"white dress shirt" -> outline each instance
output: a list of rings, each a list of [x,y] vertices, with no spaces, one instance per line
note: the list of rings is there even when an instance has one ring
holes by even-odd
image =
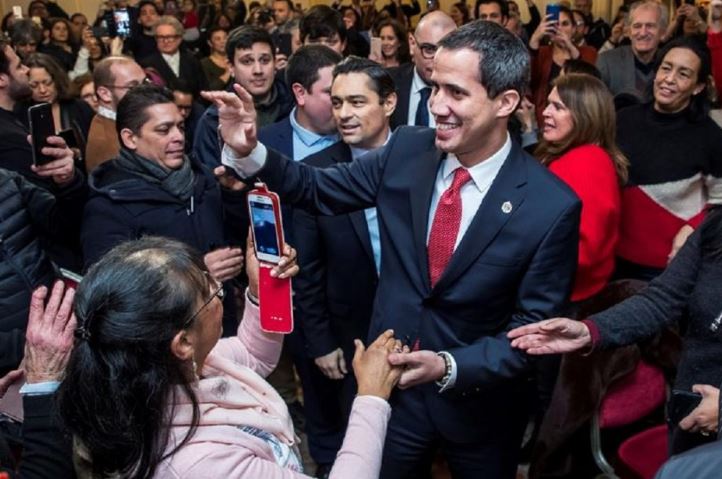
[[[176,77],[179,77],[180,57],[180,51],[178,51],[174,54],[170,55],[162,54],[162,57],[172,70]]]
[[[410,91],[409,100],[408,118],[407,123],[409,125],[415,125],[416,114],[421,96],[420,92],[423,88],[432,87],[425,83],[419,75],[415,67],[413,70],[413,78]],[[435,120],[430,110],[430,99],[427,107],[429,114],[429,127],[435,128]]]

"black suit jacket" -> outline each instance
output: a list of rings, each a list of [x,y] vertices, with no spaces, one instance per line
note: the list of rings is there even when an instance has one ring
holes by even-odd
[[[206,79],[199,61],[191,52],[184,48],[180,48],[179,76],[176,76],[173,71],[163,58],[160,52],[155,52],[151,55],[139,61],[140,65],[145,68],[154,68],[166,82],[167,87],[172,88],[180,78],[183,80],[193,93],[195,98],[198,99],[201,90],[207,89]]]
[[[408,63],[388,70],[393,79],[396,87],[397,97],[397,104],[390,121],[392,130],[400,126],[409,124],[408,118],[409,100],[415,67],[413,63]]]
[[[560,315],[567,301],[577,263],[580,200],[563,182],[514,144],[442,276],[432,289],[430,285],[426,242],[431,198],[443,154],[434,146],[435,132],[429,128],[404,127],[397,130],[385,147],[349,163],[341,163],[322,170],[287,160],[271,149],[259,176],[285,200],[315,214],[338,215],[377,206],[382,252],[381,272],[368,338],[376,338],[384,329],[393,328],[398,338],[418,339],[421,349],[451,352],[458,367],[455,387],[441,395],[433,383],[419,386],[429,409],[435,413],[429,419],[444,436],[458,441],[477,442],[481,433],[491,437],[508,430],[508,417],[525,411],[524,382],[533,368],[529,356],[511,346],[505,334],[512,328]]]
[[[316,216],[296,208],[293,217],[293,228],[301,271],[294,279],[294,297],[297,316],[302,324],[307,353],[310,358],[323,356],[341,346],[348,361],[353,355],[353,338],[366,339],[378,278],[365,213],[361,211],[335,216]],[[305,159],[303,163],[316,167],[326,167],[339,163],[347,163],[353,161],[349,145],[339,142]]]

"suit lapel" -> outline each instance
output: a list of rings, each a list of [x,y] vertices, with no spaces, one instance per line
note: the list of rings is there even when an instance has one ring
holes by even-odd
[[[527,171],[520,148],[512,142],[512,148],[509,155],[483,200],[470,225],[452,256],[448,265],[436,285],[434,289],[442,289],[449,285],[465,272],[494,239],[510,218],[518,212],[525,196],[524,186],[526,182]]]
[[[373,264],[376,264],[370,239],[370,235],[366,219],[365,212],[362,210],[349,213],[349,219],[353,229],[358,237],[363,249]],[[342,142],[338,143],[339,148],[334,148],[331,156],[334,163],[352,162],[352,157],[350,147]]]
[[[414,161],[419,166],[414,170],[416,174],[410,181],[410,201],[414,243],[417,255],[417,260],[424,283],[430,288],[428,266],[428,258],[426,241],[428,226],[428,217],[431,200],[440,163],[445,156],[440,150],[433,148]]]

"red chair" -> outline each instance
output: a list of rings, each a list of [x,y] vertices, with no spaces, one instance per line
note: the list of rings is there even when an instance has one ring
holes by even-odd
[[[667,425],[660,425],[645,430],[629,438],[622,443],[618,450],[618,455],[620,462],[636,476],[636,479],[653,479],[656,474],[664,463],[668,458],[668,429]]]

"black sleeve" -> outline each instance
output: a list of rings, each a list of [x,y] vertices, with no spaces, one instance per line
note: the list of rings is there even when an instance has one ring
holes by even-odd
[[[50,17],[57,17],[62,18],[69,19],[69,16],[66,11],[55,2],[46,2],[46,6]]]
[[[530,20],[529,23],[525,24],[524,27],[529,37],[531,37],[541,22],[541,16],[539,11],[536,5],[531,4],[529,7]]]
[[[653,336],[669,325],[682,318],[687,307],[688,301],[697,281],[698,273],[702,263],[700,240],[700,227],[688,239],[673,260],[661,275],[653,280],[645,290],[609,309],[591,317],[600,332],[600,347],[607,348],[631,344]]]
[[[25,333],[25,329],[12,329],[14,330],[0,332],[0,375],[12,369],[17,368],[17,365],[21,362],[24,355]]]
[[[22,431],[23,441],[23,450],[19,472],[19,479],[42,479],[53,478],[60,479],[76,477],[73,464],[72,441],[60,428],[60,422],[57,416],[53,395],[41,395],[37,396],[23,396],[24,420]]]

